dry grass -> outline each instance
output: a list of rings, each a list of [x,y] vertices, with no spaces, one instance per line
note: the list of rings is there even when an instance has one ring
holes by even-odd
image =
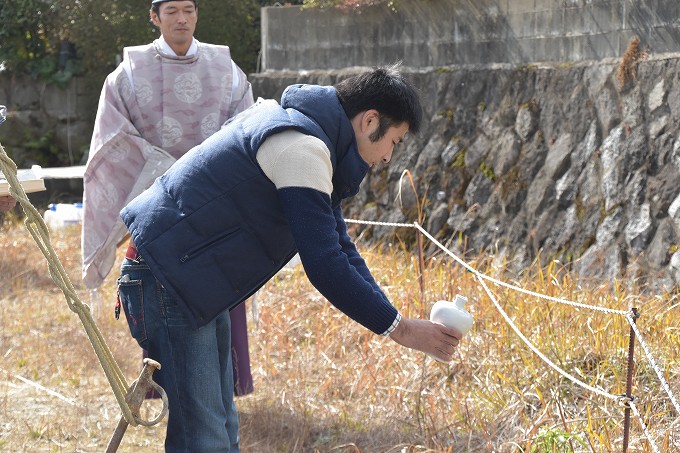
[[[647,58],[648,54],[640,48],[640,40],[637,36],[631,37],[631,39],[623,55],[617,70],[617,79],[619,83],[619,88],[623,89],[628,83],[637,81],[637,67],[639,62],[644,59]]]
[[[299,267],[284,272],[267,284],[258,297],[258,313],[250,318],[251,362],[257,391],[236,400],[241,418],[242,452],[533,452],[572,451],[613,452],[622,450],[623,408],[613,401],[581,389],[548,367],[519,340],[472,276],[442,257],[427,260],[426,293],[421,301],[415,257],[397,248],[380,253],[373,248],[362,248],[367,261],[391,299],[406,316],[426,316],[435,300],[466,294],[476,322],[451,364],[445,365],[368,332],[341,315],[312,288]],[[45,261],[24,227],[6,222],[0,233],[0,452],[103,452],[119,416],[118,406],[79,321],[48,276]],[[523,331],[548,357],[573,375],[612,394],[624,394],[629,327],[622,317],[538,300],[493,287],[502,305]],[[640,308],[642,316],[637,323],[677,398],[680,394],[680,318],[676,295],[644,296],[610,285],[582,290],[564,269],[553,263],[542,267],[537,264],[516,280],[520,286],[546,294],[617,309]],[[658,446],[663,452],[680,449],[680,420],[637,343],[633,394]],[[140,364],[140,350],[130,337],[126,324],[113,318],[114,275],[110,275],[100,292],[102,307],[97,323],[129,381],[137,376]],[[86,303],[90,298],[80,282],[79,229],[75,228],[54,233],[53,244]],[[151,428],[128,428],[119,452],[162,452],[164,424]],[[632,417],[631,452],[651,452],[636,418]],[[500,277],[506,266],[481,257],[471,260],[484,272]],[[40,385],[52,392],[30,385],[26,380]]]

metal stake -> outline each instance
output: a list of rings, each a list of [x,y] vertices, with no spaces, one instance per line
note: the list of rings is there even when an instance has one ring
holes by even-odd
[[[424,301],[424,290],[425,292],[424,283],[424,274],[425,270],[424,263],[424,258],[422,234],[420,231],[417,231],[418,262],[419,272],[418,278],[420,289],[420,298],[421,302],[420,305],[421,309],[420,316],[423,317],[422,309]]]
[[[137,423],[146,426],[156,425],[166,414],[168,409],[168,402],[166,393],[159,385],[152,380],[153,371],[162,367],[159,363],[146,357],[143,362],[144,367],[140,374],[139,378],[132,383],[127,393],[126,400]],[[153,389],[157,390],[160,393],[163,404],[161,411],[155,419],[148,421],[139,418],[139,411],[146,394]],[[121,442],[129,423],[122,415],[106,449],[106,453],[115,453]]]
[[[623,445],[623,453],[627,453],[629,445],[630,417],[631,408],[628,402],[633,400],[632,391],[632,384],[634,360],[635,331],[631,325],[630,332],[628,354],[627,376],[625,400],[624,422]],[[633,316],[633,324],[640,317],[638,310],[636,307],[632,308]]]

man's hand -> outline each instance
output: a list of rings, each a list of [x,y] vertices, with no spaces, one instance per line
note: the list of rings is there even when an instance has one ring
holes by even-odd
[[[0,212],[7,212],[12,209],[16,205],[16,201],[13,197],[9,196],[0,196]]]
[[[458,332],[441,324],[426,320],[402,318],[397,327],[389,336],[400,345],[421,351],[432,355],[444,361],[451,361],[453,353],[458,345],[461,337]]]

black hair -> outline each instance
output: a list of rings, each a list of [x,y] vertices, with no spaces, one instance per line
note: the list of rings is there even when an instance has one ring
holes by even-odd
[[[162,2],[152,3],[151,7],[151,11],[153,11],[158,17],[159,15],[160,5],[167,2],[168,1],[174,1],[172,0],[168,0],[164,2]],[[191,0],[194,4],[195,8],[198,9],[198,1],[196,0]]]
[[[379,129],[369,138],[373,141],[380,139],[390,127],[398,125],[404,122],[408,123],[410,132],[417,133],[421,126],[423,114],[418,92],[409,80],[408,80],[398,71],[399,63],[391,66],[382,67],[351,77],[340,82],[335,85],[340,102],[347,116],[351,119],[360,113],[372,109],[378,110],[380,116]]]

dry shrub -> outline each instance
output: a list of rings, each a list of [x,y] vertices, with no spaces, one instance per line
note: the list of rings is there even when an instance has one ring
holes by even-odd
[[[640,39],[636,36],[630,39],[630,41],[618,67],[617,75],[617,79],[619,83],[620,89],[623,89],[627,83],[632,82],[637,80],[637,66],[640,60],[647,58],[648,54],[640,48]]]
[[[399,310],[406,316],[426,316],[436,299],[452,299],[457,292],[468,296],[475,323],[450,364],[443,364],[366,331],[332,308],[310,285],[300,266],[283,271],[258,293],[256,307],[248,301],[251,363],[256,392],[236,400],[241,419],[241,446],[244,453],[299,452],[621,451],[623,409],[615,402],[578,387],[546,365],[518,338],[472,274],[442,255],[427,259],[423,299],[418,285],[417,258],[399,248],[361,248],[375,276]],[[21,226],[6,226],[0,233],[0,289],[0,451],[103,452],[121,413],[77,317],[68,310],[61,294],[45,282],[46,265]],[[557,304],[491,285],[492,293],[517,326],[542,352],[571,375],[613,394],[624,393],[629,326],[623,317]],[[638,326],[676,396],[679,392],[680,324],[677,295],[645,296],[611,284],[582,288],[565,267],[553,262],[543,267],[539,262],[514,279],[523,288],[588,304],[626,310],[634,304],[642,310]],[[633,391],[654,439],[665,452],[680,448],[678,417],[637,344]],[[139,372],[141,355],[123,320],[115,321],[112,315],[116,276],[111,274],[100,291],[102,310],[97,323],[130,382]],[[79,279],[79,229],[59,231],[53,241],[84,301],[90,300]],[[161,452],[165,422],[153,428],[128,428],[119,452]],[[487,254],[469,259],[480,270],[505,280],[506,263]],[[638,420],[632,418],[631,451],[650,452]],[[40,385],[42,389],[26,383],[25,379]]]

